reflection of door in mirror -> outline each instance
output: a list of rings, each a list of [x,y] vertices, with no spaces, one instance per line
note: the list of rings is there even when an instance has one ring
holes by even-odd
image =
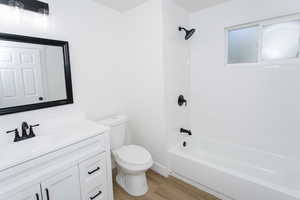
[[[44,98],[44,92],[42,80],[41,57],[40,51],[38,46],[34,46],[30,44],[21,43],[21,45],[16,43],[10,42],[1,42],[0,45],[0,108],[9,107],[14,107],[20,105],[25,105],[39,103],[43,102]]]

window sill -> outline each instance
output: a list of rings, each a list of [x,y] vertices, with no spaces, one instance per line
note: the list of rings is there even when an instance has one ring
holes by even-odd
[[[300,68],[300,59],[286,59],[282,60],[266,61],[264,61],[256,63],[246,63],[228,64],[226,62],[225,66],[230,67],[255,67],[272,68],[278,68],[288,66],[299,66]]]

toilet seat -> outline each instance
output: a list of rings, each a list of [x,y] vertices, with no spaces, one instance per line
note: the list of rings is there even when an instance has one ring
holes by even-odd
[[[153,163],[151,155],[146,149],[140,146],[134,145],[127,145],[129,146],[124,146],[117,150],[113,152],[114,154],[115,160],[116,160],[118,164],[127,168],[137,168],[138,171],[138,169],[149,168]]]

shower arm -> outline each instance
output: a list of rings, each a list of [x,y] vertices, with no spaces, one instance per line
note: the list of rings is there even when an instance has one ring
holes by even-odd
[[[186,30],[184,31],[189,31],[185,28],[180,26],[179,29],[179,31]]]

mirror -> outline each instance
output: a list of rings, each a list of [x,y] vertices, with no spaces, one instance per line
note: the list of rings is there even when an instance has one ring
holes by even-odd
[[[6,34],[0,34],[0,114],[6,114],[31,110],[73,103],[70,65],[69,56],[68,42],[21,36]]]

